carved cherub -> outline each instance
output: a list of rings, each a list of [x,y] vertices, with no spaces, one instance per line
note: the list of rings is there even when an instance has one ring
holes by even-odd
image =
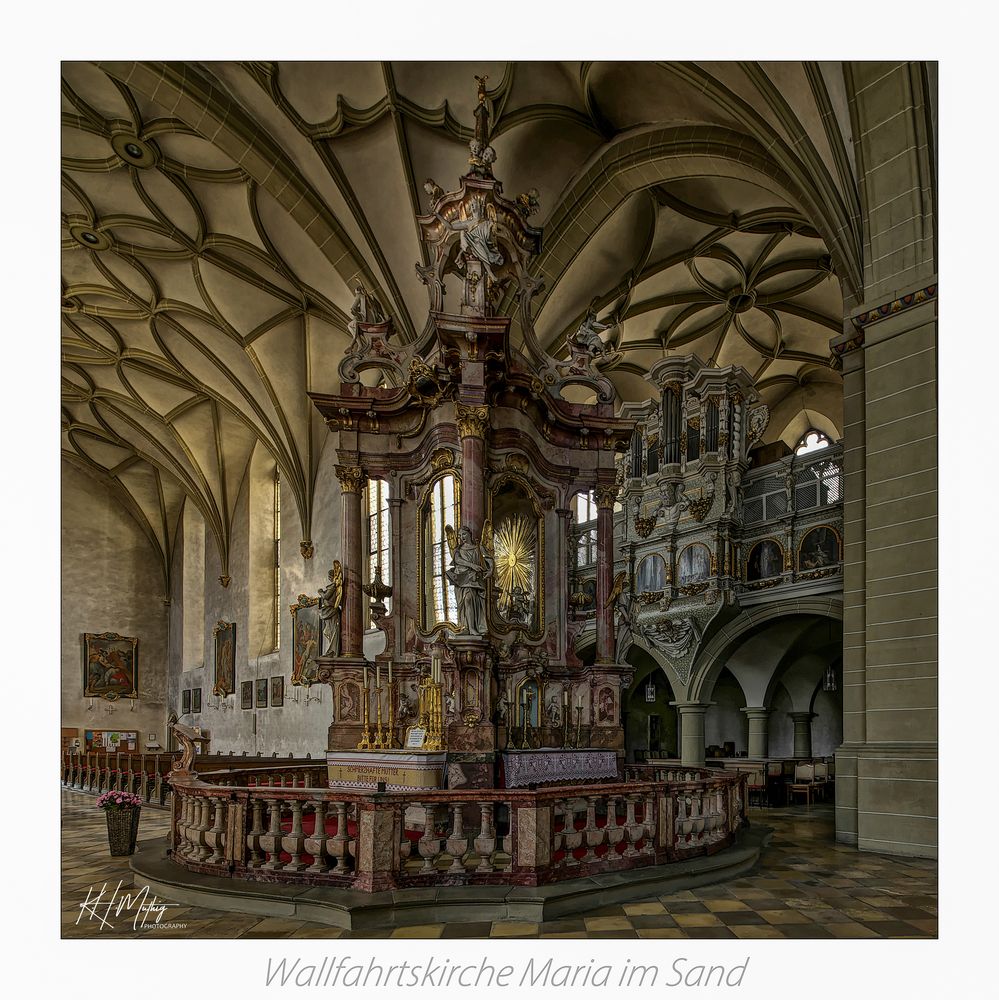
[[[518,211],[525,220],[536,213],[540,208],[539,194],[538,189],[532,187],[528,192],[518,195],[516,199],[516,203]]]
[[[433,179],[428,177],[425,181],[423,186],[426,193],[429,195],[432,206],[444,195],[444,191]]]

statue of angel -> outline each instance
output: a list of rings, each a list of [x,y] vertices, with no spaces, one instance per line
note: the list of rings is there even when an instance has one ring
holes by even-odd
[[[591,304],[578,328],[569,338],[571,343],[576,345],[594,356],[608,353],[612,350],[611,345],[601,338],[600,333],[613,328],[613,323],[605,324],[597,321],[594,305]]]
[[[341,650],[341,619],[343,595],[343,570],[340,561],[335,559],[328,575],[329,584],[319,591],[319,615],[323,625],[323,634],[326,641],[326,653],[339,657]]]
[[[607,599],[608,605],[613,607],[616,604],[624,590],[627,578],[627,571],[622,570],[615,576],[610,593]]]
[[[467,634],[481,636],[486,634],[486,613],[485,582],[493,573],[495,562],[487,542],[483,545],[475,543],[468,528],[463,526],[456,533],[453,527],[447,526],[446,535],[452,561],[446,573],[448,579],[456,589],[459,619]],[[491,537],[491,525],[486,521],[482,534],[483,541]]]
[[[435,205],[445,192],[433,179],[428,177],[425,181],[423,186],[424,190],[430,198],[431,205]]]
[[[493,205],[487,205],[484,211],[481,198],[474,198],[469,205],[469,217],[450,220],[438,212],[434,214],[448,230],[459,233],[460,249],[465,256],[474,258],[481,262],[490,280],[495,282],[496,276],[492,270],[492,265],[502,265],[505,259],[496,242],[494,232],[496,213]]]

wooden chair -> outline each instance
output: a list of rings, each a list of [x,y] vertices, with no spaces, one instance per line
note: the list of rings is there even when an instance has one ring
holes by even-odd
[[[810,805],[815,786],[815,779],[814,764],[796,764],[794,770],[794,779],[788,786],[788,796],[789,804],[794,803],[794,796],[804,794],[807,807]]]
[[[755,771],[750,773],[747,786],[747,794],[748,804],[752,806],[754,794],[755,795],[758,806],[769,806],[769,799],[765,773],[761,771]]]

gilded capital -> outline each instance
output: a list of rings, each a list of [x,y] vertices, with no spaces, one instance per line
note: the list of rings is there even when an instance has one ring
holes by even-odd
[[[488,406],[472,406],[456,403],[456,421],[460,438],[469,437],[484,438],[489,425]]]
[[[594,495],[598,509],[612,509],[619,492],[619,488],[615,483],[610,485],[600,485],[595,488]]]
[[[363,483],[363,478],[362,470],[357,466],[351,466],[335,465],[335,473],[343,493],[360,493]]]

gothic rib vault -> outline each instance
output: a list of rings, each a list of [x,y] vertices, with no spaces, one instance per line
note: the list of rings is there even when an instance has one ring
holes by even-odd
[[[475,101],[474,74],[487,74],[495,149],[509,198],[537,187],[540,208],[530,221],[545,233],[536,273],[546,283],[534,306],[537,334],[551,354],[566,355],[565,340],[593,302],[601,321],[614,323],[605,369],[622,401],[650,396],[649,367],[669,353],[695,353],[709,363],[744,365],[773,413],[764,441],[793,441],[810,425],[838,438],[843,432],[841,377],[828,341],[843,330],[844,305],[861,299],[860,198],[848,106],[850,73],[834,63],[495,63],[66,63],[63,67],[63,454],[111,484],[162,556],[165,594],[184,495],[198,505],[226,567],[233,506],[256,443],[273,454],[309,538],[317,473],[327,434],[306,392],[331,392],[337,381],[336,367],[320,360],[343,353],[355,278],[377,295],[406,342],[426,334],[426,295],[413,264],[427,261],[415,217],[427,212],[426,177],[449,188],[465,169]]]

